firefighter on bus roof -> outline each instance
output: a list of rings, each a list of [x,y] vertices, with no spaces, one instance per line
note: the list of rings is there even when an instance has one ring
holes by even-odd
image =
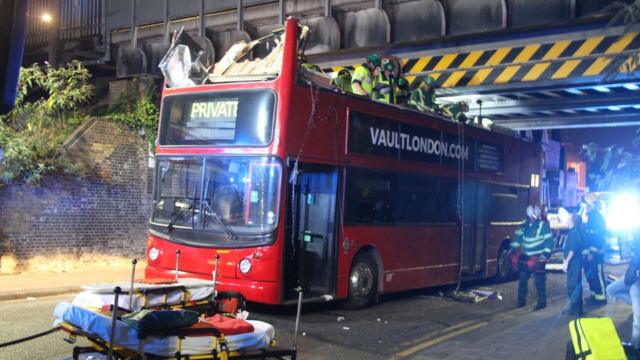
[[[526,210],[527,219],[515,233],[514,239],[511,244],[517,258],[517,266],[519,273],[518,300],[518,307],[524,307],[526,304],[526,298],[528,289],[528,280],[533,272],[535,280],[535,284],[537,292],[537,304],[533,310],[539,310],[546,307],[546,276],[545,267],[547,259],[550,257],[553,244],[553,237],[549,225],[541,219],[541,212],[539,207],[529,205]]]
[[[409,92],[410,88],[409,83],[403,74],[402,70],[402,66],[398,58],[391,56],[385,56],[382,60],[383,65],[387,61],[392,63],[393,65],[392,81],[396,104],[407,104],[409,96]]]
[[[457,122],[466,123],[468,119],[465,113],[469,111],[469,107],[467,103],[463,101],[459,101],[459,102],[447,104],[442,107],[444,114],[450,117],[453,121]]]
[[[378,73],[381,65],[380,57],[376,54],[371,54],[366,57],[366,61],[362,64],[356,67],[351,78],[351,91],[355,94],[365,96],[371,96],[374,84],[374,80]]]
[[[336,88],[342,91],[346,92],[350,92],[352,88],[351,82],[352,80],[352,76],[348,69],[343,68],[338,71],[335,78],[332,79],[332,85]]]
[[[605,238],[606,225],[603,217],[599,210],[599,200],[595,194],[589,192],[584,198],[586,205],[586,221],[584,227],[587,246],[584,251],[584,255],[586,255],[586,260],[584,263],[584,272],[592,294],[591,301],[597,304],[606,304],[605,281],[603,269],[604,253],[606,243]]]
[[[371,94],[373,100],[389,104],[396,104],[396,99],[393,78],[395,67],[392,61],[387,59],[383,59],[380,73],[379,73],[374,82],[374,87]]]
[[[418,88],[412,91],[411,91],[408,102],[409,105],[414,107],[421,111],[431,111],[440,112],[441,110],[436,101],[436,97],[435,90],[437,86],[435,80],[430,76],[424,76],[420,81]]]

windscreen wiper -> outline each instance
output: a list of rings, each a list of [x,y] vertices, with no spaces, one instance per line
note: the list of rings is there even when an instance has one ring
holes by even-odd
[[[228,223],[220,216],[215,212],[214,212],[209,203],[208,200],[203,200],[202,205],[205,209],[203,220],[203,229],[206,225],[206,215],[211,216],[214,220],[226,234],[229,240],[237,240],[238,236],[232,231]]]
[[[174,228],[174,225],[178,218],[179,218],[184,215],[185,212],[193,209],[193,205],[192,203],[188,203],[188,205],[180,208],[167,225],[166,230],[167,233],[171,232]]]

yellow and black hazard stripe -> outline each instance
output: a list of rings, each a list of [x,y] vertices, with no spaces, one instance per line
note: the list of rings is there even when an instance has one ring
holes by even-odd
[[[487,85],[497,85],[510,83],[552,80],[561,80],[569,78],[602,76],[615,71],[629,71],[630,57],[637,56],[640,46],[640,37],[636,31],[622,35],[604,36],[595,36],[584,39],[558,41],[547,43],[536,43],[527,45],[440,55],[401,59],[404,74],[409,82],[425,75],[433,77],[438,85],[445,88]],[[337,71],[345,67],[337,66],[326,70]],[[353,70],[353,65],[345,68]]]

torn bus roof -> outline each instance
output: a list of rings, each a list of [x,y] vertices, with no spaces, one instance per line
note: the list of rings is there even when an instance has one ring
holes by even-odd
[[[158,66],[165,77],[168,87],[180,87],[200,85],[220,82],[265,80],[277,77],[282,68],[284,45],[284,29],[280,28],[268,35],[250,42],[241,41],[233,45],[217,63],[210,67],[205,67],[200,60],[205,50],[196,46],[190,36],[181,30],[176,37],[171,47]],[[274,42],[274,46],[268,55],[262,58],[247,59],[257,45],[262,44],[268,41]],[[305,26],[301,28],[298,42],[303,45],[310,29]]]

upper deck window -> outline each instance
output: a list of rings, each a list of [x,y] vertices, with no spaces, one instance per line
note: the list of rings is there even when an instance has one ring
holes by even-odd
[[[261,146],[269,144],[272,138],[275,103],[275,94],[270,90],[254,90],[221,91],[202,93],[193,93],[164,97],[161,117],[159,141],[161,145],[234,146]]]

